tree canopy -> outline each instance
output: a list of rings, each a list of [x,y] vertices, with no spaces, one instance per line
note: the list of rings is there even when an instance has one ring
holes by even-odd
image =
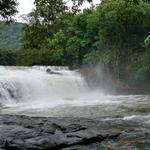
[[[16,14],[18,12],[16,7],[18,4],[16,0],[0,0],[0,19],[4,19],[8,21],[11,21],[12,20],[12,16]]]

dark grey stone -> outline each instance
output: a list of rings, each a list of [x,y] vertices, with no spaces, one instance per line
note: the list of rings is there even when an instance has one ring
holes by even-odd
[[[79,118],[54,118],[34,117],[20,116],[0,115],[0,150],[57,150],[61,149],[66,150],[110,150],[150,150],[150,135],[149,126],[143,122],[139,120],[124,120],[118,117],[110,119],[100,118],[93,119]]]

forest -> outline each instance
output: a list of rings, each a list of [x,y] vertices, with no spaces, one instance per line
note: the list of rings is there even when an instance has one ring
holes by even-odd
[[[77,1],[73,0],[73,7],[69,9],[65,2],[61,0],[34,0],[35,8],[32,12],[25,17],[27,23],[23,25],[18,36],[21,36],[20,45],[14,48],[13,45],[8,47],[6,43],[1,40],[0,51],[0,65],[21,65],[25,66],[42,65],[46,65],[69,66],[70,68],[74,68],[82,66],[91,66],[99,64],[107,72],[113,74],[114,79],[123,82],[133,87],[137,86],[149,88],[150,86],[150,79],[149,81],[150,74],[150,0],[102,0],[98,6],[94,6],[90,0],[91,7],[80,11],[80,7],[84,1]],[[1,16],[8,22],[12,21],[11,14],[3,13],[0,11]],[[15,7],[17,3],[12,7],[12,13],[16,13],[17,11]]]

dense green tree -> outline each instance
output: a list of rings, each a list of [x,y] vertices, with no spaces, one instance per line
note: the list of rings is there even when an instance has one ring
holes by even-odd
[[[63,20],[64,18],[65,20],[64,15],[69,9],[66,3],[62,0],[35,0],[34,2],[36,9],[31,12],[28,16],[28,24],[25,29],[25,36],[24,41],[25,39],[25,44],[24,44],[26,48],[39,48],[41,47],[41,43],[45,44],[46,40],[51,37],[61,29],[64,27],[64,22]],[[72,0],[73,2],[74,12],[75,10],[74,4],[75,5],[80,6],[86,0]],[[90,2],[91,2],[91,0],[87,0]]]
[[[97,59],[112,69],[116,75],[117,78],[119,79],[123,78],[124,73],[124,69],[128,64],[129,62],[134,61],[134,55],[140,55],[140,54],[142,50],[143,49],[142,44],[145,38],[149,33],[150,25],[150,6],[149,2],[147,2],[140,0],[135,1],[133,0],[106,0],[108,1],[103,1],[102,3],[91,17],[89,20],[89,29],[90,33],[95,33],[93,37],[97,38],[96,39],[93,45],[93,49],[92,53],[88,57],[92,56],[93,58],[98,57]],[[99,52],[95,52],[96,56],[93,56],[93,51],[97,51]]]
[[[73,20],[70,26],[69,32],[69,36],[66,47],[66,51],[68,52],[70,58],[70,55],[74,64],[81,65],[83,64],[83,60],[85,55],[86,54],[90,51],[91,39],[88,37],[87,32],[87,21],[89,16],[92,12],[89,10],[85,10],[81,13],[76,15]]]
[[[5,45],[0,44],[0,65],[15,65],[16,63],[16,53],[7,48]]]
[[[7,24],[3,21],[4,22],[0,22],[0,42],[4,44],[5,46],[6,44],[8,48],[14,50],[14,51],[18,49],[22,46],[23,31],[22,29],[24,28],[24,24],[20,23],[15,23],[15,22]]]
[[[84,19],[88,16],[86,14],[80,18],[75,15],[74,12],[67,12],[68,10],[67,5],[61,0],[46,0],[48,1],[42,0],[35,0],[35,4],[36,8],[34,11],[29,14],[29,24],[25,27],[24,46],[25,49],[40,49],[44,48],[50,50],[48,51],[52,51],[47,54],[51,54],[51,61],[47,61],[53,63],[57,61],[58,63],[58,51],[54,51],[57,46],[55,45],[57,40],[59,44],[63,42],[60,41],[60,39],[56,39],[61,31],[62,31],[66,39],[73,38],[72,33],[75,37],[77,32],[75,28],[80,28],[80,23],[81,24],[83,24],[79,32],[81,32],[79,34],[82,32],[82,36],[84,36],[84,31],[83,31],[86,20]],[[66,56],[62,57],[61,56],[62,61],[59,61],[60,62],[71,64],[75,64],[74,60],[72,63],[68,61],[65,61],[65,59],[70,59],[68,58],[75,57],[71,53],[70,54],[71,50],[66,42],[68,41],[64,41],[63,45],[58,45],[64,48],[61,48],[62,52],[60,52]],[[80,38],[80,48],[75,50],[79,52],[77,52],[79,57],[77,61],[75,61],[82,65],[82,62],[83,56],[86,50],[82,50],[86,42],[86,40],[82,39],[79,37],[80,35],[78,35],[79,36],[76,38]],[[82,1],[78,1],[78,5],[81,5],[83,2],[83,0]],[[75,23],[79,24],[78,27],[75,27]],[[74,16],[77,20],[73,20]],[[71,31],[72,28],[75,31]],[[57,58],[54,58],[55,55]],[[67,48],[63,47],[67,46]],[[76,15],[79,16],[79,14]],[[71,22],[74,21],[74,23]],[[82,18],[81,20],[79,19]],[[83,23],[80,22],[82,21]],[[66,28],[68,27],[69,29]]]
[[[15,7],[19,4],[15,1],[17,0],[1,0],[0,3],[0,19],[6,19],[7,21],[11,21],[12,20],[12,16],[16,14],[17,12],[17,8]]]
[[[25,35],[24,39],[25,43],[24,44],[25,48],[39,48],[44,45],[48,38],[52,37],[61,27],[62,17],[62,15],[66,9],[63,1],[61,0],[35,0],[34,3],[36,7],[36,9],[31,12],[28,17],[29,23],[25,28]]]

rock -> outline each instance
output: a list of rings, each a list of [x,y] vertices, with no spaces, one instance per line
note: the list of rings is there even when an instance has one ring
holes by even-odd
[[[105,150],[133,149],[140,150],[144,149],[148,150],[150,146],[150,132],[146,125],[142,127],[142,122],[135,120],[124,120],[120,118],[105,119],[103,118],[92,119],[80,118],[54,118],[34,117],[20,116],[0,115],[0,150],[44,150],[48,149],[53,150],[57,150],[61,149],[66,150],[98,150],[100,149]]]
[[[54,71],[56,72],[53,71],[49,68],[47,68],[46,71],[49,75],[50,74],[63,75],[61,73]]]
[[[47,68],[46,71],[47,73],[51,73],[51,69],[49,68]]]

